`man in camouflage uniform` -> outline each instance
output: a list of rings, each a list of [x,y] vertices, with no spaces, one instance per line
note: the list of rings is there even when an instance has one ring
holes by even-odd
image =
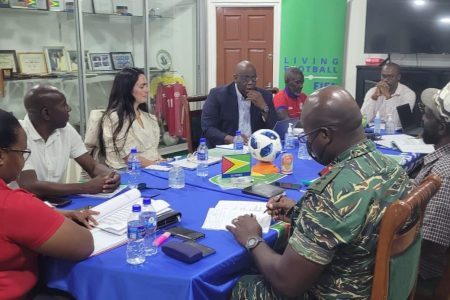
[[[371,291],[377,237],[380,221],[387,205],[406,194],[412,187],[407,175],[400,166],[376,150],[375,145],[365,137],[361,124],[362,117],[358,106],[350,94],[340,87],[332,86],[317,91],[310,96],[304,105],[301,119],[304,126],[308,150],[314,159],[327,167],[321,173],[321,177],[310,185],[302,200],[297,203],[286,197],[270,199],[267,206],[274,218],[291,222],[293,230],[284,253],[280,256],[261,240],[261,229],[253,216],[245,215],[233,220],[233,226],[227,226],[240,244],[245,245],[253,257],[261,275],[250,275],[242,277],[233,291],[232,299],[368,299]]]

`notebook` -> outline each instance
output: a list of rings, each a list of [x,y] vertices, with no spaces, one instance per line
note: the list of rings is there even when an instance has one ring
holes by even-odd
[[[421,126],[420,116],[418,114],[414,114],[411,110],[409,104],[405,104],[403,105],[397,106],[397,110],[400,121],[402,126],[403,132],[409,135],[416,136],[421,135],[423,131],[423,129]]]
[[[284,140],[285,136],[286,133],[289,127],[289,123],[293,123],[293,127],[294,129],[299,121],[299,119],[295,118],[291,118],[289,119],[281,120],[277,121],[273,129],[273,131],[277,132],[282,140]]]

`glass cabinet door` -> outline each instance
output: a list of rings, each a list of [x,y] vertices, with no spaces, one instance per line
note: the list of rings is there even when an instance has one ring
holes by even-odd
[[[184,121],[180,115],[175,114],[175,118],[170,116],[171,111],[179,102],[180,94],[193,95],[197,94],[197,55],[198,51],[197,40],[197,8],[198,4],[196,0],[149,0],[149,48],[148,53],[149,59],[150,95],[153,108],[159,118],[162,131],[162,139],[160,145],[161,154],[180,151],[187,149],[185,141],[186,135],[179,123]]]
[[[77,54],[75,17],[73,12],[57,11],[39,10],[35,7],[27,8],[7,8],[8,4],[4,4],[0,8],[0,69],[5,69],[3,87],[0,93],[0,108],[12,112],[18,118],[22,120],[26,113],[23,102],[26,92],[33,86],[39,83],[51,84],[63,92],[72,108],[70,116],[70,122],[77,130],[80,125],[79,101],[80,97],[78,87],[79,83],[77,69],[76,52]],[[13,56],[15,63],[12,75],[8,67]]]

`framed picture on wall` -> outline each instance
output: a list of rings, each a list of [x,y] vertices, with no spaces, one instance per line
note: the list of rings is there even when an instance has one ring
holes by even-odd
[[[0,69],[13,69],[14,74],[19,72],[18,67],[18,63],[17,59],[16,52],[15,50],[0,50]]]
[[[93,71],[110,71],[112,70],[112,66],[111,57],[109,53],[91,53],[89,54],[92,70]]]
[[[0,69],[2,72],[3,78],[5,79],[9,79],[13,78],[13,72],[12,70],[14,69],[9,68],[7,69]]]
[[[47,68],[50,73],[66,72],[70,71],[69,64],[69,56],[67,52],[64,47],[44,47],[45,59],[46,57],[47,64]]]
[[[27,52],[21,53],[17,53],[19,65],[20,72],[23,74],[43,74],[47,73],[47,67],[44,52]]]
[[[114,70],[120,70],[127,67],[134,67],[134,63],[132,53],[130,52],[111,52],[112,63],[113,65]]]

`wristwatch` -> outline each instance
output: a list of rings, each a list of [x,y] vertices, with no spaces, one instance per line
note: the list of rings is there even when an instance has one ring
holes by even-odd
[[[269,106],[267,105],[266,104],[262,110],[262,112],[267,113],[269,112]]]
[[[258,236],[252,236],[248,238],[246,243],[245,246],[245,247],[249,252],[257,246],[260,242],[265,242],[263,241],[265,240]]]

